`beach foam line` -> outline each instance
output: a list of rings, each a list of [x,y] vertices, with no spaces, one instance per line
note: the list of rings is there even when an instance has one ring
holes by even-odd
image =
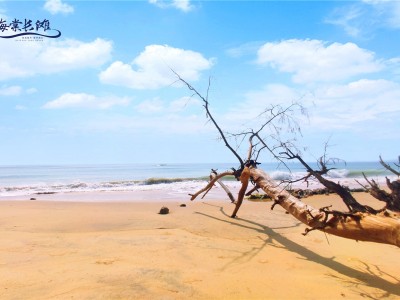
[[[135,199],[143,197],[143,193],[158,193],[163,198],[171,198],[176,197],[180,199],[201,189],[207,184],[207,178],[189,180],[181,178],[151,178],[144,181],[118,181],[99,183],[91,183],[79,182],[67,184],[56,184],[52,185],[42,184],[24,186],[6,187],[0,187],[0,200],[7,199],[13,199],[33,197],[61,198],[53,195],[63,195],[62,197],[70,198],[68,195],[76,193],[83,195],[85,199],[89,199],[93,193],[97,193],[110,195],[112,193],[130,193]],[[351,188],[359,188],[360,186],[355,179],[366,185],[365,179],[344,177],[346,178],[335,178],[331,180]],[[309,180],[307,184],[301,181],[291,184],[289,188],[312,189],[316,189],[324,187],[318,181],[314,180]],[[231,179],[223,182],[231,189],[234,195],[240,187],[240,182]],[[385,177],[370,177],[385,187]],[[226,197],[218,184],[211,192],[218,191],[222,195],[217,195],[219,198]],[[287,179],[283,176],[277,176],[281,179]],[[390,176],[391,180],[395,179],[395,176]],[[281,184],[283,188],[286,184]]]

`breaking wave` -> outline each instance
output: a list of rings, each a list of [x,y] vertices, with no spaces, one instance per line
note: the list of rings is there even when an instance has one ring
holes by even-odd
[[[182,186],[199,185],[204,186],[204,182],[209,180],[208,175],[213,164],[185,164],[169,165],[165,164],[151,165],[132,165],[54,166],[0,166],[0,196],[15,196],[41,194],[80,192],[126,191],[144,190],[153,190],[167,188],[179,190]],[[349,163],[343,168],[331,169],[325,177],[333,179],[360,178],[364,174],[370,178],[383,177],[391,174],[377,163]],[[276,169],[271,165],[265,164],[260,166],[275,180],[299,180],[307,174],[301,166],[295,166],[294,171]],[[220,172],[229,169],[231,164],[220,165]],[[224,177],[224,181],[233,182],[237,180],[232,176]]]

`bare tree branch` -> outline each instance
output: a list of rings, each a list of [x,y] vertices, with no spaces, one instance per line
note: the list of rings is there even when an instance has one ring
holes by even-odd
[[[384,162],[381,156],[379,156],[380,161],[381,165],[385,167],[386,169],[390,171],[394,174],[398,176],[400,176],[400,172],[397,171],[392,168],[391,166]]]
[[[370,207],[359,203],[356,200],[348,190],[339,184],[338,184],[323,177],[323,175],[327,173],[330,169],[328,169],[325,163],[325,159],[320,157],[319,163],[321,166],[321,170],[315,170],[310,167],[300,156],[295,154],[288,148],[285,154],[286,154],[289,159],[297,159],[306,169],[308,173],[314,177],[329,190],[339,195],[348,208],[350,212],[354,213],[355,212],[364,212],[377,213],[377,211]]]
[[[234,175],[234,171],[227,171],[217,175],[213,178],[210,181],[207,185],[207,186],[200,190],[194,194],[189,194],[191,197],[191,201],[192,201],[198,197],[198,196],[204,192],[208,191],[211,187],[212,188],[215,183],[220,179],[226,176],[230,175]]]
[[[182,78],[181,79],[180,75],[173,70],[171,69],[172,72],[177,76],[179,80],[187,86],[189,90],[193,91],[203,102],[203,105],[206,111],[207,116],[212,122],[218,131],[225,144],[225,145],[234,155],[238,160],[242,170],[244,167],[244,163],[242,159],[238,154],[232,147],[228,142],[222,130],[217,123],[211,113],[209,109],[208,94],[210,86],[210,79],[207,91],[207,98],[204,98],[195,88]]]
[[[229,189],[221,180],[217,180],[218,183],[221,187],[227,194],[233,204],[235,201],[235,199],[233,195]],[[211,180],[215,177],[218,176],[217,170],[212,169],[211,172],[210,176],[210,180]],[[204,198],[205,194],[204,196],[201,198]]]

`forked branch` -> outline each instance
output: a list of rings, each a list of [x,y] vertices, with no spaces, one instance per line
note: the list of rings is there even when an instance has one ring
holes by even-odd
[[[293,153],[289,148],[285,152],[280,153],[284,155],[289,159],[295,159],[299,161],[306,169],[308,173],[307,177],[308,176],[312,176],[316,179],[329,190],[339,195],[348,208],[351,213],[360,212],[369,212],[375,214],[379,212],[368,206],[360,204],[356,200],[352,195],[348,189],[339,184],[334,182],[327,179],[323,176],[330,170],[327,166],[324,158],[320,158],[319,163],[321,170],[315,170],[308,164],[304,161],[302,157],[298,155]]]
[[[179,81],[180,81],[187,86],[187,88],[191,91],[201,99],[203,103],[203,107],[205,108],[207,117],[210,119],[218,131],[220,136],[224,142],[225,146],[231,151],[238,160],[242,170],[244,167],[244,163],[242,159],[229,143],[222,130],[214,118],[209,109],[208,95],[210,86],[210,79],[209,82],[207,92],[207,97],[203,97],[194,87],[185,80],[177,73],[173,70],[171,68],[171,70],[177,77]]]
[[[191,197],[191,201],[192,201],[198,197],[198,196],[204,192],[205,192],[212,188],[215,183],[220,179],[226,176],[233,175],[234,175],[234,171],[227,171],[222,173],[221,173],[212,178],[208,184],[203,188],[194,194],[189,194]]]
[[[368,179],[366,175],[363,172],[363,176],[369,186],[364,186],[369,193],[375,198],[386,203],[386,208],[390,210],[400,212],[400,179],[390,181],[390,179],[386,177],[386,184],[391,193],[383,189],[382,189],[376,181],[372,179]],[[396,175],[397,172],[393,169],[386,163],[385,163],[380,156],[380,163],[387,169]]]

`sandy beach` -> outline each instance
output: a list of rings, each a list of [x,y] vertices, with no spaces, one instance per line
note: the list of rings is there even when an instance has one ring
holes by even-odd
[[[400,135],[400,0],[319,1],[147,0],[52,0],[32,1],[0,0],[0,235],[0,300],[395,300],[400,300],[400,154],[398,142]],[[331,235],[324,231],[346,237],[387,243],[362,242]],[[243,205],[236,214],[235,200]],[[168,208],[168,214],[160,214],[161,208]]]
[[[50,201],[51,195],[44,200],[0,201],[0,299],[188,299],[302,299],[400,299],[400,272],[398,266],[399,249],[393,246],[348,240],[317,232],[302,236],[305,226],[278,207],[271,211],[271,203],[245,201],[237,219],[228,218],[234,206],[229,201],[221,199],[196,201],[163,199],[150,201],[92,202]],[[314,196],[303,200],[317,207],[334,203],[338,209],[342,207],[337,197],[332,196]],[[363,202],[377,204],[366,193],[360,193]],[[158,212],[162,206],[169,206],[170,214],[161,216]]]

